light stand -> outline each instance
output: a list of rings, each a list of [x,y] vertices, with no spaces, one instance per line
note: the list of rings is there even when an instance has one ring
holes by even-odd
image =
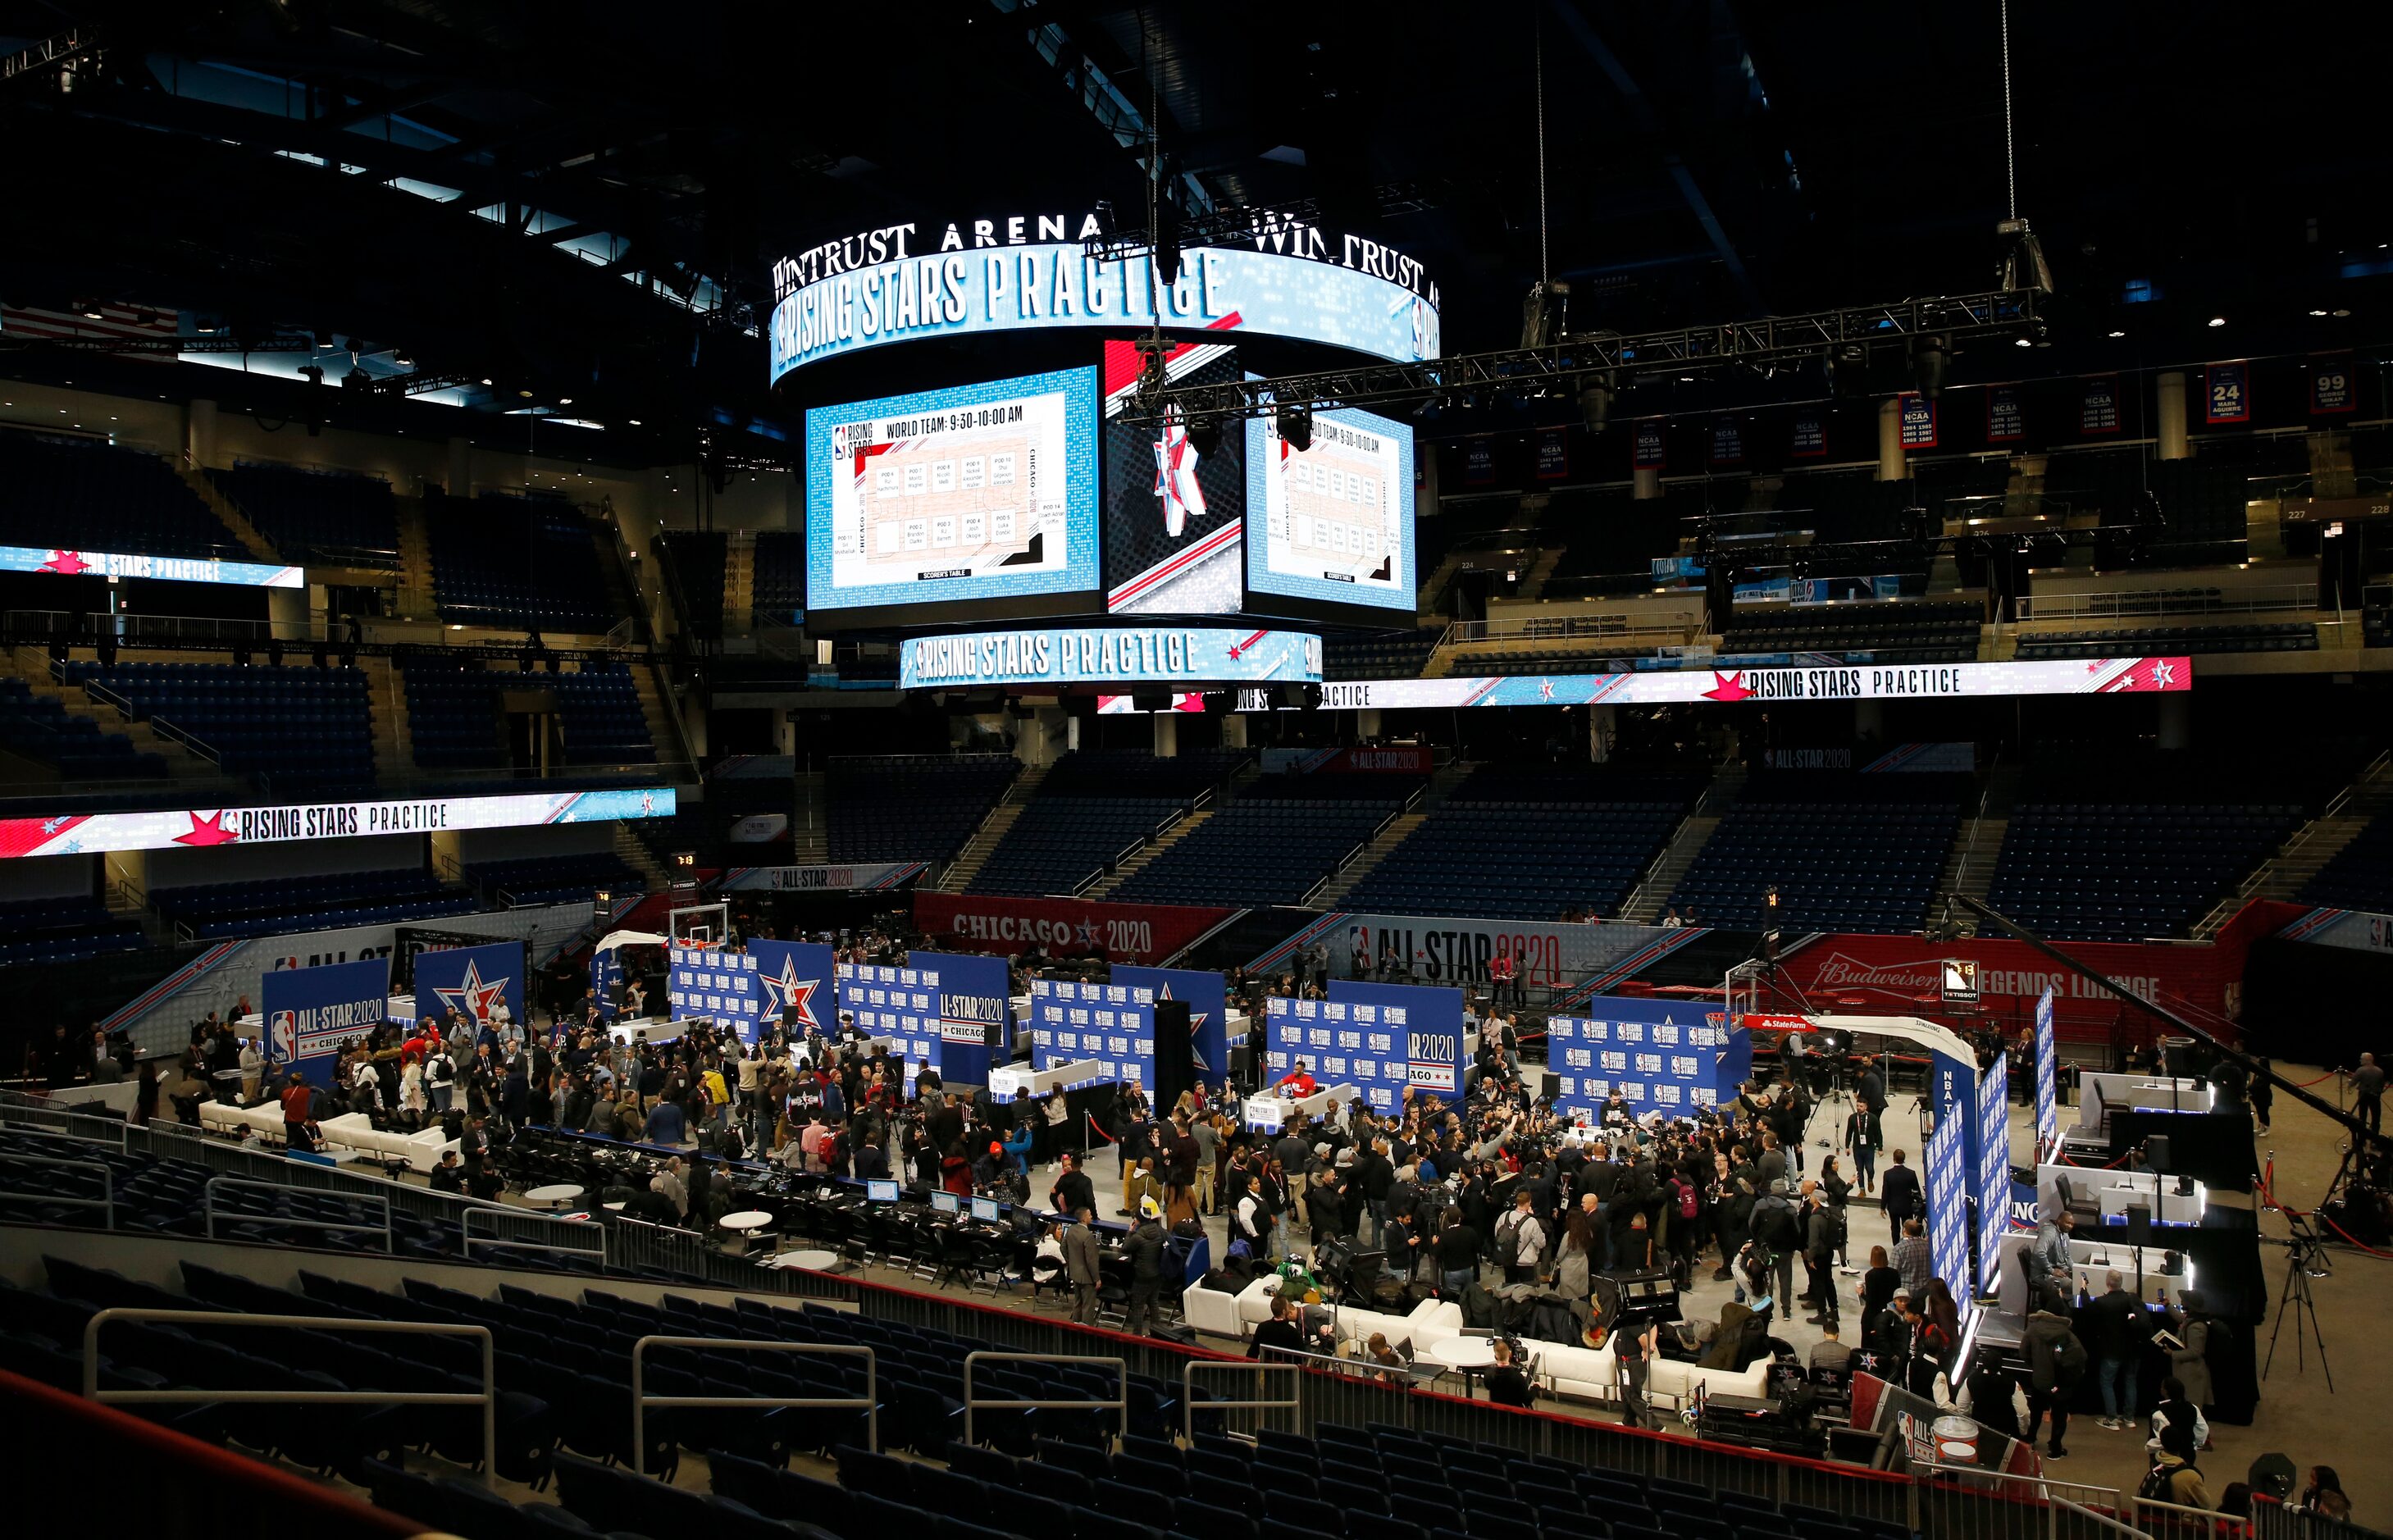
[[[2309,1339],[2319,1347],[2321,1367],[2331,1394],[2334,1390],[2332,1374],[2310,1289],[2310,1278],[2332,1276],[2322,1240],[2310,1226],[2307,1216],[2284,1210],[2290,1231],[2287,1277],[2280,1296],[2280,1305],[2261,1377],[2267,1379],[2288,1309],[2297,1306],[2308,1320]],[[2297,1372],[2306,1372],[2306,1346],[2299,1319],[2296,1323]]]

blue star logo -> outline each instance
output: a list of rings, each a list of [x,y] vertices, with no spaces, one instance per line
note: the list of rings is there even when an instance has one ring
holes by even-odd
[[[759,981],[766,990],[769,1002],[768,1016],[777,1020],[787,1011],[795,1008],[798,1027],[809,1033],[820,1031],[820,1025],[813,1008],[813,995],[821,980],[798,978],[794,953],[785,956],[781,972],[777,975],[758,970]]]

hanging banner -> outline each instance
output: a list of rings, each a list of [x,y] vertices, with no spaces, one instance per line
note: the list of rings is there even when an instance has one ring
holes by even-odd
[[[755,980],[762,992],[761,1025],[768,1029],[773,1024],[785,1022],[800,1036],[826,1035],[836,1023],[833,1009],[833,952],[828,945],[760,939],[749,941],[747,949],[755,960]]]
[[[1824,458],[1827,453],[1827,444],[1825,432],[1826,419],[1824,413],[1816,411],[1799,413],[1794,418],[1791,432],[1789,453],[1791,458]]]
[[[1743,463],[1742,425],[1733,418],[1722,418],[1713,422],[1710,438],[1710,459],[1715,465],[1731,465]]]
[[[1907,450],[1935,449],[1938,445],[1938,404],[1935,399],[1914,394],[1906,394],[1899,398],[1898,414],[1902,445]]]
[[[1690,1002],[1596,996],[1576,1008],[1577,1014],[1548,1017],[1547,1067],[1558,1077],[1556,1108],[1567,1116],[1600,1124],[1609,1097],[1617,1090],[1633,1116],[1654,1110],[1674,1117],[1732,1100],[1751,1073],[1751,1032],[1731,1027],[1720,1011]]]
[[[388,959],[380,957],[267,974],[260,995],[269,1060],[280,1072],[296,1072],[313,1085],[329,1086],[340,1050],[351,1040],[363,1038],[387,1017]]]
[[[2314,415],[2349,414],[2357,410],[2352,354],[2341,354],[2310,359],[2308,366],[2309,414]]]
[[[1480,435],[1466,438],[1463,449],[1465,483],[1472,485],[1491,485],[1495,479],[1493,436]]]
[[[2015,442],[2024,439],[2023,404],[2017,385],[1994,385],[1986,392],[1987,415],[1985,436],[1989,443]]]
[[[1100,954],[1114,961],[1157,965],[1242,911],[1228,907],[1119,903],[1067,898],[1023,898],[915,891],[913,912],[916,926],[941,946],[965,951],[1014,955],[1037,946],[1053,956]]]
[[[1633,431],[1632,466],[1636,469],[1661,470],[1665,465],[1665,426],[1659,422],[1638,422]]]
[[[1097,1079],[1155,1087],[1155,986],[1039,978],[1030,981],[1032,1066],[1036,1072],[1084,1062],[1095,1062]]]
[[[2209,364],[2205,369],[2205,422],[2212,425],[2241,424],[2251,422],[2248,365],[2241,361]]]
[[[1136,990],[1149,990],[1156,1004],[1175,1000],[1188,1004],[1190,1033],[1197,1076],[1210,1082],[1226,1075],[1229,1064],[1228,1014],[1226,982],[1223,974],[1212,971],[1117,965],[1111,969],[1111,982]]]
[[[1567,430],[1561,427],[1540,429],[1536,439],[1535,472],[1536,478],[1543,480],[1560,480],[1567,478],[1569,470],[1568,459]]]
[[[456,1010],[479,1026],[492,1024],[499,1007],[503,1006],[509,1019],[529,1028],[525,994],[526,949],[523,943],[511,941],[420,953],[414,959],[413,985],[418,1015],[445,1020],[448,1011]]]
[[[906,863],[730,868],[720,885],[723,891],[840,892],[850,891],[879,891],[899,887],[928,870],[927,862]]]
[[[2034,1051],[2036,1142],[2037,1160],[2046,1159],[2058,1149],[2060,1138],[2058,1093],[2057,1038],[2055,1029],[2054,991],[2047,986],[2038,998],[2034,1017]]]
[[[2101,376],[2086,380],[2082,385],[2080,421],[2081,435],[2091,436],[2117,434],[2121,426],[2118,380],[2116,376]]]

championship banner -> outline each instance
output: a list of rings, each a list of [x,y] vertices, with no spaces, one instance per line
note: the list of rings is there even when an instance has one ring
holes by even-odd
[[[2058,1150],[2061,1137],[2059,1117],[2057,1047],[2053,990],[2047,986],[2039,998],[2034,1012],[2034,1052],[2036,1142],[2035,1156],[2040,1163]]]
[[[502,942],[419,953],[413,962],[413,986],[417,1015],[444,1020],[449,1011],[455,1008],[478,1026],[492,1024],[497,1007],[503,1005],[510,1020],[530,1028],[524,986],[527,969],[527,950],[521,942]]]
[[[2348,353],[2310,359],[2308,366],[2308,412],[2312,415],[2352,414],[2357,409],[2353,356]]]
[[[1039,1072],[1065,1064],[1094,1061],[1097,1079],[1137,1084],[1151,1090],[1155,1084],[1154,987],[1117,982],[1104,984],[1040,978],[1031,981],[1032,1067]]]
[[[837,963],[834,967],[834,997],[840,1016],[852,1017],[857,1026],[870,1038],[893,1039],[909,1082],[924,1064],[944,1071],[944,1049],[938,972],[932,968]]]
[[[2080,433],[2086,436],[2115,435],[2121,428],[2118,380],[2116,376],[2103,376],[2085,381],[2082,387],[2080,416]]]
[[[2000,1058],[1981,1071],[1976,1091],[1973,1130],[1976,1269],[1977,1288],[1981,1295],[1994,1294],[2002,1238],[2007,1233],[2011,1195],[2010,1154],[2007,1060]]]
[[[1186,1002],[1196,1073],[1201,1079],[1217,1080],[1228,1073],[1229,1059],[1227,988],[1223,975],[1212,971],[1117,965],[1111,971],[1111,982],[1132,988],[1152,990],[1154,1002],[1175,1000]]]
[[[2249,367],[2243,361],[2215,363],[2205,367],[2205,423],[2211,425],[2243,424],[2251,421],[2252,413],[2249,388]]]
[[[752,954],[715,947],[673,946],[668,948],[668,1019],[677,1021],[694,1017],[709,1018],[719,1027],[734,1030],[743,1042],[757,1040],[765,1019],[765,992],[758,979],[757,959]]]
[[[828,945],[759,939],[747,942],[747,950],[754,959],[756,983],[762,994],[760,1027],[765,1029],[787,1019],[797,1036],[827,1036],[835,1025],[833,953]]]
[[[306,586],[304,568],[299,567],[69,550],[0,546],[0,572],[72,575],[210,583],[225,585],[294,589]]]
[[[1789,450],[1790,458],[1824,458],[1828,452],[1825,434],[1826,419],[1823,413],[1812,411],[1798,414],[1794,418],[1791,429]]]
[[[1379,680],[1326,685],[1321,706],[1328,710],[1446,709],[1504,706],[1628,705],[1980,698],[2022,695],[2151,693],[2190,689],[2192,670],[2188,658],[2157,657],[1936,665],[1781,667],[1621,673]]]
[[[1567,429],[1557,427],[1540,430],[1536,443],[1535,476],[1539,480],[1560,480],[1567,478],[1569,472]]]
[[[370,835],[406,834],[673,816],[676,792],[669,788],[425,799],[392,802],[294,803],[264,807],[71,815],[0,820],[0,858],[294,842]]]
[[[1461,1082],[1462,1002],[1460,990],[1360,984],[1332,980],[1329,1000],[1272,998],[1267,1003],[1267,1083],[1278,1080],[1303,1060],[1319,1084],[1353,1083],[1371,1106],[1382,1111],[1394,1111],[1407,1084],[1452,1101],[1459,1098]]]
[[[380,957],[349,962],[269,973],[265,979],[260,997],[269,1061],[280,1072],[295,1071],[315,1086],[331,1086],[334,1063],[343,1045],[364,1037],[387,1017],[388,960]]]
[[[927,862],[731,868],[719,884],[721,891],[826,892],[883,891],[902,886],[929,869]]]
[[[1004,958],[917,950],[909,959],[917,969],[929,971],[935,979],[941,1055],[939,1069],[944,1079],[977,1086],[986,1085],[990,1065],[1004,1063],[1012,1051],[1010,968]]]
[[[1475,485],[1492,484],[1495,479],[1494,451],[1492,436],[1479,435],[1466,439],[1464,446],[1464,479],[1467,484]]]
[[[910,639],[900,646],[900,689],[1076,683],[1319,683],[1323,646],[1317,633],[1246,628],[1141,627],[1096,630],[1011,630]]]
[[[1907,393],[1899,398],[1898,412],[1901,443],[1907,450],[1930,450],[1938,447],[1938,403],[1934,398]]]
[[[1118,903],[1065,898],[1022,898],[917,891],[912,897],[915,925],[940,946],[968,952],[1013,955],[1036,946],[1053,955],[1102,953],[1110,961],[1158,965],[1244,911],[1224,907]]]
[[[2020,442],[2025,438],[2023,405],[2019,388],[2014,385],[1996,385],[1989,388],[1986,395],[1987,414],[1985,435],[1989,443]]]
[[[1715,465],[1732,465],[1743,463],[1742,425],[1733,418],[1721,418],[1713,423],[1710,437],[1710,458]]]
[[[1914,1014],[1937,1018],[1944,959],[1977,961],[1981,1012],[1998,1021],[2024,1024],[2046,990],[2053,992],[2056,1033],[2076,1041],[2105,1042],[2127,1008],[2116,998],[2024,943],[1987,936],[1935,943],[1907,936],[1826,933],[1798,937],[1781,948],[1779,971],[1790,987],[1814,1001],[1850,996],[1856,1002],[1837,1009],[1866,1014]],[[2069,954],[2149,1000],[2188,1004],[2207,1014],[2226,1015],[2229,989],[2242,979],[2242,952],[2230,946],[2153,946],[2130,943],[2068,943]]]
[[[1632,436],[1632,469],[1658,470],[1666,467],[1666,438],[1664,424],[1646,420],[1636,424]]]
[[[1751,1032],[1730,1027],[1720,1012],[1693,1002],[1596,996],[1576,1009],[1582,1014],[1548,1017],[1548,1069],[1558,1077],[1556,1108],[1569,1117],[1600,1123],[1606,1102],[1616,1089],[1634,1116],[1655,1111],[1673,1117],[1731,1100],[1751,1074]]]

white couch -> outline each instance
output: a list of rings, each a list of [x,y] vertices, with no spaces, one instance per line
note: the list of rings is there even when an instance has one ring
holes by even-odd
[[[438,1166],[444,1153],[459,1148],[459,1141],[445,1139],[438,1124],[413,1134],[374,1129],[366,1115],[351,1113],[320,1123],[319,1128],[322,1143],[329,1148],[350,1150],[382,1159],[404,1159],[414,1171],[428,1173]]]
[[[238,1136],[251,1129],[279,1139],[285,1130],[279,1102],[269,1101],[248,1108],[219,1102],[203,1102],[199,1107],[201,1128],[205,1130]]]

